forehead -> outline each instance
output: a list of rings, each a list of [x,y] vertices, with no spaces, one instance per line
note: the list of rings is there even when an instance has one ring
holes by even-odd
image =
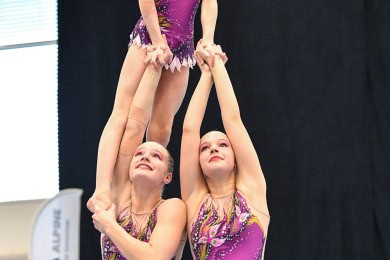
[[[167,151],[165,147],[160,144],[156,142],[146,142],[142,144],[136,149],[138,150],[142,149],[149,150],[156,150],[164,154],[165,156],[167,153]]]
[[[218,131],[211,131],[206,134],[201,138],[200,143],[216,141],[217,140],[223,139],[229,141],[229,140],[226,134],[222,132]]]

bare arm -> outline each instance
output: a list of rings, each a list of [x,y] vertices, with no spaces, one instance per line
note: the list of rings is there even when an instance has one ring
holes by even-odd
[[[182,199],[186,202],[187,205],[197,205],[196,201],[200,201],[203,196],[208,190],[202,175],[199,160],[199,152],[200,130],[207,104],[210,92],[213,82],[211,74],[206,68],[202,73],[201,77],[189,103],[183,125],[183,131],[181,145],[180,170],[180,183]],[[188,210],[192,209],[188,206]],[[208,66],[205,64],[201,66]]]
[[[170,199],[161,204],[158,211],[158,221],[151,235],[149,242],[144,242],[132,237],[115,221],[114,209],[108,210],[110,211],[99,210],[93,216],[94,223],[96,228],[103,233],[105,233],[114,243],[125,258],[130,259],[160,259],[165,260],[174,257],[183,232],[185,228],[186,218],[185,205],[180,199]]]
[[[121,208],[121,202],[123,202],[130,197],[131,190],[128,188],[131,187],[129,177],[129,167],[135,150],[142,142],[151,113],[155,94],[161,74],[161,67],[156,71],[152,65],[148,65],[144,73],[133,99],[129,113],[128,120],[128,128],[122,139],[113,177],[112,176],[111,188],[112,202]]]
[[[214,45],[214,36],[217,19],[218,13],[218,5],[217,0],[203,0],[201,8],[201,20],[203,35],[201,40],[199,40],[197,48],[197,52],[203,52],[207,56],[211,58],[209,65],[214,66],[215,53],[213,48],[210,46]],[[204,59],[199,55],[200,62],[198,63],[202,64],[204,63]],[[199,48],[200,42],[205,48]]]
[[[139,0],[139,5],[140,11],[142,16],[153,45],[161,44],[165,44],[160,29],[157,12],[154,0]]]
[[[130,188],[128,174],[129,167],[132,157],[134,151],[142,141],[148,120],[149,120],[155,93],[161,73],[161,68],[156,71],[152,65],[148,65],[145,71],[135,95],[131,106],[128,119],[131,123],[132,129],[125,134],[122,138],[122,142],[120,146],[120,150],[114,168],[109,171],[98,171],[96,178],[96,187],[94,195],[88,200],[87,207],[91,212],[95,212],[95,207],[98,206],[105,209],[111,205],[111,201],[120,206],[123,197],[129,197],[131,191]],[[104,164],[105,157],[98,157],[98,164]],[[110,199],[109,203],[106,202]]]
[[[182,259],[182,257],[185,246],[187,238],[187,233],[188,232],[184,231],[181,238],[180,242],[175,254],[175,258],[173,259],[178,260]]]
[[[156,6],[154,0],[139,0],[139,8],[148,32],[153,45],[157,48],[161,48],[161,52],[158,53],[157,58],[162,66],[163,65],[171,60],[173,55],[170,50],[164,38],[161,33],[157,11]],[[156,59],[152,59],[152,62],[156,68],[157,64],[153,61]]]
[[[266,201],[266,185],[264,177],[257,154],[249,135],[241,119],[239,107],[228,73],[220,57],[216,56],[215,66],[211,70],[215,83],[217,95],[221,111],[224,128],[231,143],[235,154],[238,169],[237,174],[236,187],[247,196],[249,200],[259,205],[260,204],[262,210],[268,211]]]
[[[213,43],[214,41],[214,35],[218,14],[218,5],[217,0],[204,0],[202,1],[201,10],[201,20],[203,36],[202,37],[204,43]]]

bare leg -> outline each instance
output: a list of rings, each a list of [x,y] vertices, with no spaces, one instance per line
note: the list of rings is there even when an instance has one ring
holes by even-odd
[[[169,70],[163,70],[158,87],[155,98],[151,118],[147,132],[147,140],[157,142],[164,146],[168,145],[170,138],[174,117],[181,105],[187,88],[189,76],[189,67],[182,67],[180,72],[176,70],[173,73]]]
[[[134,95],[146,68],[144,64],[144,59],[146,54],[146,50],[133,45],[129,49],[124,62],[120,75],[113,110],[111,115],[105,127],[100,140],[98,152],[96,187],[94,197],[95,197],[95,201],[104,204],[110,204],[110,184],[114,168],[118,153],[119,147],[126,124],[130,108]],[[109,206],[110,205],[98,205],[102,208]]]

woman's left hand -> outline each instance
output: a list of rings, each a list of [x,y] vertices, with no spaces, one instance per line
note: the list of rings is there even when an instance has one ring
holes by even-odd
[[[97,207],[95,207],[95,214],[92,215],[94,226],[100,232],[105,234],[108,227],[114,223],[116,223],[116,207],[113,203],[112,205],[109,209],[105,210]]]
[[[194,56],[198,65],[200,69],[203,74],[207,74],[205,73],[211,74],[210,68],[207,63],[203,61],[203,60],[200,56],[198,52],[196,51]]]
[[[164,66],[172,62],[173,54],[170,49],[167,43],[167,41],[165,35],[162,35],[164,42],[164,43],[153,45],[148,46],[147,49],[147,54],[144,61],[146,65],[147,64],[151,63],[155,68],[156,70],[159,69],[159,66]]]

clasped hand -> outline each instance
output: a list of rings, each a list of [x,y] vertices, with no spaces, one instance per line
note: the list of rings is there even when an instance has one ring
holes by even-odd
[[[99,207],[95,207],[95,212],[92,216],[93,223],[95,228],[96,229],[101,232],[101,233],[106,234],[107,229],[112,225],[116,223],[116,208],[115,204],[111,204],[113,205],[108,209],[100,209]]]
[[[147,47],[147,53],[144,61],[146,65],[151,64],[152,64],[155,69],[159,69],[159,67],[164,66],[167,64],[171,63],[173,57],[173,53],[169,49],[168,45],[151,45]]]
[[[87,205],[88,209],[93,213],[92,217],[93,223],[95,228],[102,233],[106,233],[106,230],[109,225],[115,222],[116,206],[112,203],[110,197],[106,195],[108,194],[103,192],[95,191],[92,197],[88,200]]]
[[[217,45],[213,43],[208,43],[204,42],[200,39],[199,41],[196,48],[195,54],[195,58],[198,64],[202,71],[209,71],[210,67],[214,67],[215,63],[215,59],[218,55],[222,60],[224,64],[227,62],[228,58],[225,52],[223,52],[220,45]]]

